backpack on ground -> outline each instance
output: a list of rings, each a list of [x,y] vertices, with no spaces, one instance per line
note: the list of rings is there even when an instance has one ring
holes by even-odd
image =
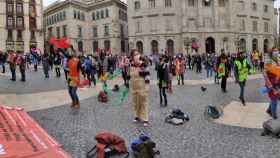
[[[145,135],[141,135],[140,137],[132,142],[131,147],[133,154],[135,158],[154,158],[155,156],[160,154],[160,152],[156,150],[154,150],[156,147],[156,143],[152,141],[149,137]]]
[[[181,125],[188,121],[189,121],[189,116],[183,112],[179,109],[173,109],[170,115],[169,115],[165,118],[165,122],[168,123],[175,125]]]
[[[263,125],[263,131],[262,136],[266,136],[269,135],[273,136],[277,138],[280,138],[280,120],[277,120],[271,119],[269,120],[264,122]]]
[[[205,113],[207,116],[213,119],[218,119],[221,115],[221,114],[217,107],[209,105],[207,107],[206,105]]]
[[[98,94],[98,101],[103,103],[107,103],[108,102],[108,98],[107,94],[103,91],[99,91],[101,92]]]
[[[118,156],[124,156],[122,157],[127,158],[129,157],[129,153],[125,144],[125,143],[124,139],[114,134],[108,132],[104,132],[96,135],[95,138],[97,142],[97,146],[96,144],[87,154],[87,158],[93,158],[96,156],[97,156],[96,158],[108,158]]]

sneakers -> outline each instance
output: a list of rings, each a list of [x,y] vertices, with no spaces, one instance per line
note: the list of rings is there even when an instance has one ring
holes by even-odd
[[[143,125],[144,127],[148,127],[150,125],[148,121],[143,121]],[[134,123],[138,123],[142,121],[140,119],[136,117],[133,121]]]
[[[144,122],[143,126],[146,127],[148,127],[150,125],[148,121],[144,121]]]
[[[139,118],[136,117],[133,121],[135,123],[140,122]]]
[[[239,97],[240,100],[243,105],[243,106],[247,106],[246,105],[244,98]]]

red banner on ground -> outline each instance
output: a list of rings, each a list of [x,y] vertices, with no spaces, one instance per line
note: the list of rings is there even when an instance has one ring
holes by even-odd
[[[48,135],[45,130],[26,113],[23,109],[11,108],[3,106],[0,106],[0,158],[71,158],[71,156],[62,150],[62,145],[58,143],[55,139]]]

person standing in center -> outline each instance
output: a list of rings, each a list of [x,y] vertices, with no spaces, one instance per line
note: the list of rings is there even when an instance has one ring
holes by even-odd
[[[69,57],[68,67],[69,67],[68,85],[68,91],[70,96],[72,100],[72,106],[70,107],[79,108],[80,108],[80,104],[79,99],[77,93],[78,85],[80,81],[80,73],[82,69],[82,66],[80,61],[77,57],[75,53],[75,51],[72,52],[74,53],[70,56]],[[73,46],[72,49],[73,50]]]
[[[246,82],[248,78],[249,71],[251,67],[248,60],[247,59],[242,52],[237,54],[237,59],[235,61],[235,68],[237,80],[239,84],[240,88],[240,96],[239,98],[244,106],[245,106],[244,91]]]
[[[163,56],[160,58],[160,62],[158,66],[157,72],[158,82],[160,97],[160,106],[162,106],[163,99],[164,97],[164,105],[166,108],[167,104],[167,98],[166,91],[168,87],[169,79],[169,71],[168,60],[167,56]]]
[[[219,78],[222,78],[221,85],[222,92],[226,93],[227,92],[226,88],[227,84],[228,72],[229,74],[228,65],[228,59],[227,57],[223,52],[220,57],[220,62],[218,70]]]
[[[147,65],[144,64],[146,64],[142,59],[141,61],[140,53],[136,50],[132,50],[131,55],[132,63],[131,72],[130,70],[131,82],[131,92],[132,92],[134,108],[135,112],[135,117],[134,122],[144,121],[144,126],[148,126],[149,125],[148,108],[149,86],[149,77],[150,75],[148,70],[147,69]]]

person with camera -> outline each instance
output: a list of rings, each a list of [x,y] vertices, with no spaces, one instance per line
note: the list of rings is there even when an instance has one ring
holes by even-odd
[[[170,81],[169,77],[169,73],[168,58],[167,56],[163,56],[161,57],[160,58],[160,62],[158,66],[157,73],[158,82],[160,97],[160,105],[163,106],[163,98],[164,100],[164,105],[166,108],[167,104],[167,97],[166,92],[168,87],[169,79]]]
[[[25,78],[26,74],[25,76],[26,72],[25,74],[26,66],[26,59],[24,54],[22,53],[20,54],[19,54],[17,58],[16,63],[19,67],[19,68],[21,75],[21,81],[24,82],[26,81],[26,76]]]
[[[140,53],[136,50],[132,50],[131,54],[131,58],[132,62],[131,61],[132,66],[130,72],[131,91],[132,93],[133,101],[135,116],[134,122],[138,122],[143,121],[145,127],[149,125],[149,114],[148,105],[149,89],[150,77],[150,73],[148,70],[148,64],[147,60],[144,59],[146,58],[141,57]]]

